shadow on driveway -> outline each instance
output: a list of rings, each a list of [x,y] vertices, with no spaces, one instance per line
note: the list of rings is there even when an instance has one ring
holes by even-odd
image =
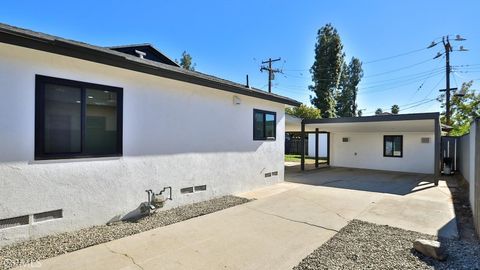
[[[286,181],[296,183],[345,189],[373,192],[382,193],[388,193],[398,195],[405,195],[434,187],[433,181],[433,175],[383,171],[335,167],[328,167],[302,173],[295,172],[291,173],[287,170],[286,175]]]

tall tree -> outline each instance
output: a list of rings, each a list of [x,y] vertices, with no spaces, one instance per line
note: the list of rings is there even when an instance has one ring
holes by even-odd
[[[191,55],[185,51],[184,51],[180,60],[175,59],[175,62],[181,66],[183,68],[188,70],[195,71],[196,62],[195,64],[194,62],[193,64]]]
[[[343,117],[351,117],[356,116],[357,112],[357,105],[356,101],[358,90],[358,86],[363,76],[362,62],[357,58],[353,57],[347,67],[344,63],[344,70],[341,77],[341,89],[338,94],[337,101],[337,115]]]
[[[329,118],[336,117],[336,100],[335,100],[337,88],[340,80],[340,74],[344,61],[343,46],[341,42],[340,37],[335,28],[331,24],[327,24],[319,30],[317,34],[317,41],[315,47],[315,60],[310,70],[312,77],[313,85],[309,86],[309,88],[313,93],[310,97],[311,103],[320,110],[323,118]]]
[[[470,126],[472,121],[480,116],[480,93],[477,93],[475,90],[471,89],[473,81],[469,81],[471,82],[463,83],[460,92],[464,96],[458,96],[454,95],[451,99],[451,116],[450,125],[452,126],[452,130],[449,133],[449,135],[454,136],[460,136],[465,134],[469,132]],[[442,111],[441,122],[446,125],[445,111]],[[441,107],[445,110],[445,103],[442,103]],[[444,101],[443,96],[438,99]]]
[[[288,108],[286,108],[285,112],[290,115],[298,117],[304,119],[316,119],[321,118],[321,113],[319,109],[312,106],[309,106],[302,104],[298,107]]]
[[[391,113],[394,114],[398,114],[400,110],[399,106],[396,104],[394,104],[391,108]]]

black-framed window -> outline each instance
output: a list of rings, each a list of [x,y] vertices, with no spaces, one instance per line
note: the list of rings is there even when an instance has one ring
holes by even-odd
[[[383,149],[385,158],[386,157],[403,157],[403,136],[401,135],[385,135],[384,138],[384,145]]]
[[[37,75],[36,82],[35,127],[35,160],[49,159],[122,156],[122,129],[123,115],[122,111],[123,99],[123,89],[115,87],[76,81]]]
[[[276,113],[274,112],[266,111],[262,110],[254,109],[253,114],[253,140],[276,140]]]

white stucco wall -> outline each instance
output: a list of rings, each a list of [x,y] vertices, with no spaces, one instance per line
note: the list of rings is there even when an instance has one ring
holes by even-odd
[[[371,169],[395,171],[410,172],[434,174],[434,133],[401,132],[387,133],[376,132],[374,133],[331,133],[330,143],[331,149],[331,165],[334,166]],[[403,135],[403,158],[391,157],[383,157],[383,135]],[[421,137],[430,137],[430,143],[426,144],[421,142]],[[342,137],[349,137],[349,142],[342,142]]]
[[[477,160],[475,151],[476,147],[476,143],[480,143],[480,142],[476,141],[476,133],[478,122],[478,120],[472,123],[469,133],[459,138],[459,143],[460,147],[459,152],[459,168],[460,172],[464,178],[469,184],[469,194],[470,204],[473,212],[475,212],[475,181],[480,181],[479,179],[475,179],[476,172],[480,167],[476,164],[480,164],[480,160]]]
[[[168,201],[166,208],[223,195],[244,191],[261,186],[282,181],[284,177],[283,161],[284,147],[284,105],[241,95],[237,95],[242,100],[240,105],[233,105],[233,93],[217,90],[81,60],[4,44],[0,45],[0,219],[26,215],[63,208],[64,217],[60,219],[0,230],[0,245],[55,232],[68,231],[96,224],[102,224],[136,212],[139,205],[147,199],[146,189],[152,189],[157,192],[166,186],[173,186],[173,201]],[[36,74],[120,87],[124,88],[123,127],[123,157],[73,160],[34,161],[35,78]],[[277,112],[277,141],[253,141],[253,108]],[[180,193],[180,188],[207,184],[207,191],[185,195]],[[278,170],[278,176],[265,178],[265,173]]]
[[[328,152],[327,145],[327,134],[323,133],[321,133],[320,132],[318,141],[319,145],[319,157],[327,157],[327,150]],[[313,157],[315,157],[315,134],[309,133],[308,136],[308,156]]]

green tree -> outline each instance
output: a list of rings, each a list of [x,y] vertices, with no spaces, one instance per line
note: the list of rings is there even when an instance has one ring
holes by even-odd
[[[375,111],[375,115],[379,115],[383,114],[383,110],[380,108],[379,108]]]
[[[285,113],[294,116],[304,119],[317,119],[321,118],[321,114],[320,110],[312,106],[309,106],[302,104],[298,107],[288,108],[285,109]]]
[[[450,126],[452,126],[452,130],[449,133],[449,135],[454,136],[460,136],[465,134],[469,132],[471,123],[475,119],[480,117],[480,93],[476,93],[476,90],[471,89],[473,81],[463,83],[460,92],[464,96],[459,96],[453,95],[451,99],[451,113]],[[446,122],[445,111],[443,111],[441,117],[441,122],[448,125]],[[441,106],[445,110],[445,103],[443,102]],[[438,98],[443,101],[444,100],[443,95]]]
[[[396,104],[394,104],[391,108],[391,113],[394,114],[398,114],[400,110],[399,106]]]
[[[358,58],[352,57],[352,58],[348,66],[344,63],[344,72],[342,72],[341,81],[341,89],[337,97],[337,115],[343,117],[352,117],[357,115],[357,105],[356,101],[358,90],[358,86],[363,76],[362,62]]]
[[[175,62],[181,66],[183,68],[188,70],[195,71],[196,63],[194,63],[193,64],[191,55],[185,51],[184,51],[180,60],[175,59]]]
[[[310,97],[311,102],[316,108],[320,109],[323,118],[329,118],[336,117],[336,102],[335,98],[338,84],[339,84],[341,71],[344,61],[343,46],[341,42],[340,37],[335,28],[331,24],[327,24],[319,30],[317,34],[317,41],[315,47],[315,60],[310,70],[312,77],[313,84],[308,87],[313,93]]]

